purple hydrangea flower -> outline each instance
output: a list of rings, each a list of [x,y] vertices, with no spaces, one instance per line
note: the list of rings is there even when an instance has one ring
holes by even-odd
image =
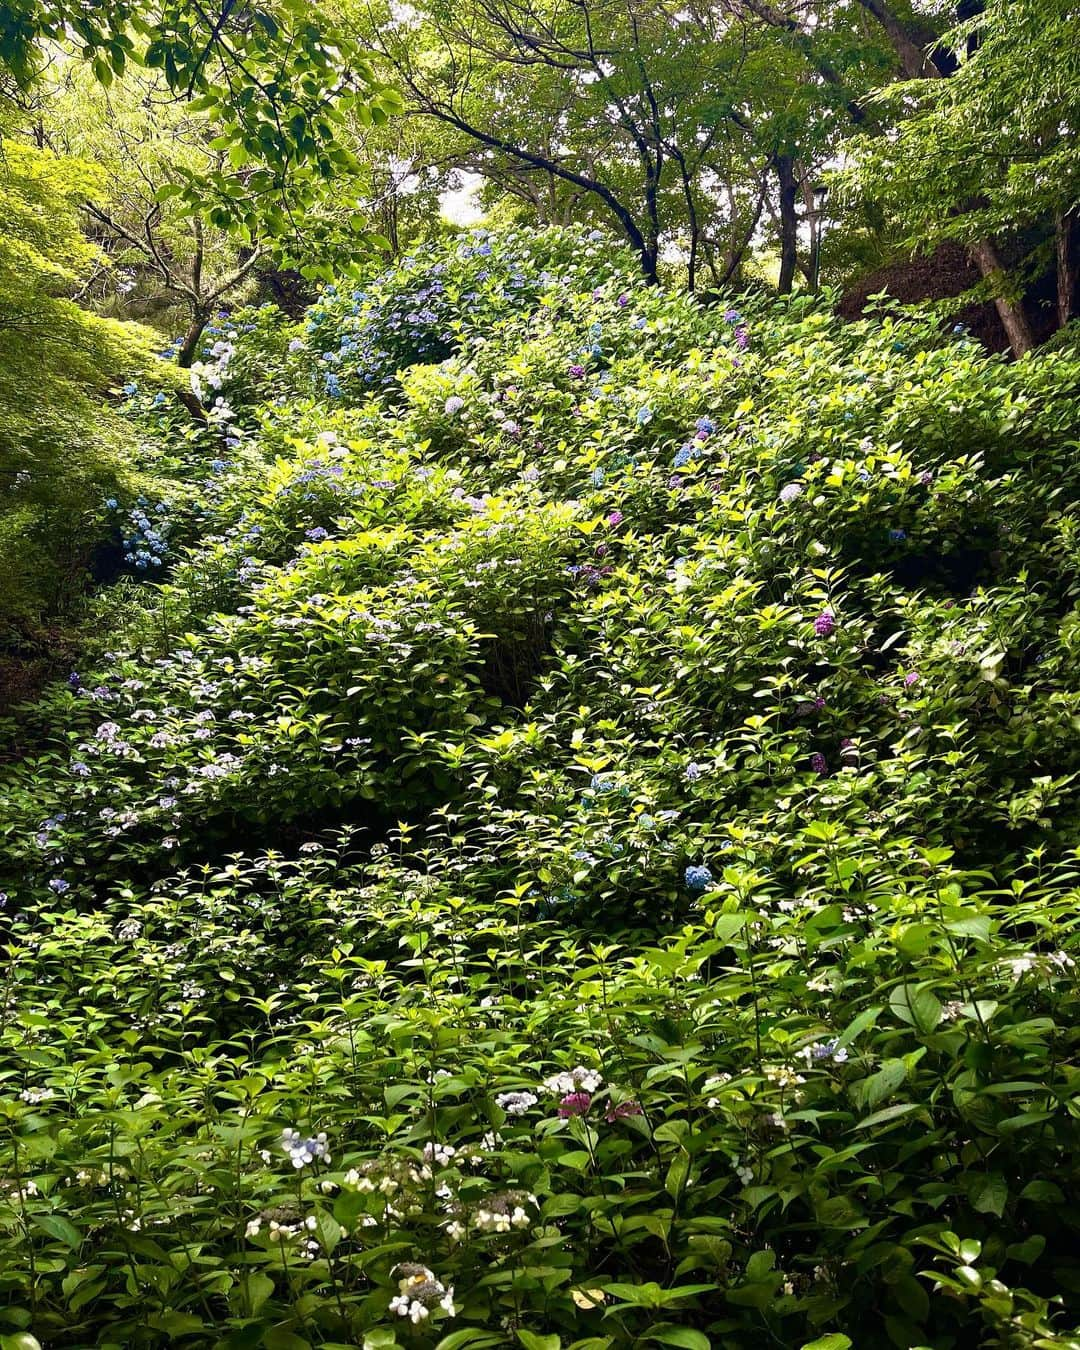
[[[820,776],[826,775],[828,771],[828,765],[825,756],[819,752],[814,752],[810,757],[810,765],[812,770]]]
[[[568,1094],[562,1098],[558,1110],[558,1115],[564,1119],[585,1114],[591,1106],[592,1098],[588,1092],[576,1092]]]
[[[832,613],[828,611],[823,611],[814,621],[813,626],[815,634],[820,637],[829,637],[835,630],[836,626],[836,622]]]
[[[623,513],[618,510],[613,510],[608,517],[608,524],[613,527],[616,527],[622,523],[624,519]]]

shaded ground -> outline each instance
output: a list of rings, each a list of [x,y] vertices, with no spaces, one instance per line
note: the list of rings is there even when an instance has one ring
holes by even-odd
[[[948,241],[924,256],[878,268],[862,278],[845,292],[837,308],[837,313],[848,321],[860,317],[870,296],[885,292],[904,304],[959,296],[976,285],[981,278],[962,245]],[[1009,343],[994,305],[990,302],[963,305],[948,322],[964,324],[988,351],[1006,351]],[[1034,287],[1025,309],[1038,341],[1044,341],[1054,331],[1053,278],[1047,277]]]

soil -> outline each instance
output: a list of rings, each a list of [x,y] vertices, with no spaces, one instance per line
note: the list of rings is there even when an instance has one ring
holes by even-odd
[[[944,299],[960,295],[975,286],[981,278],[962,245],[946,241],[931,253],[877,269],[863,277],[844,293],[836,311],[844,319],[853,320],[861,317],[869,296],[885,292],[902,304]],[[994,305],[988,302],[962,305],[946,322],[948,326],[963,324],[980,343],[989,350],[1001,353],[1009,349],[1008,340]],[[1024,306],[1038,342],[1044,340],[1054,331],[1053,278],[1050,274],[1031,288]]]

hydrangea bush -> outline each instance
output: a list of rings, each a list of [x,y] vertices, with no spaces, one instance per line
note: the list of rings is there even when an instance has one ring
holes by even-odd
[[[631,260],[558,234],[466,237],[404,263],[358,300],[330,291],[299,325],[266,310],[221,320],[195,376],[225,404],[229,456],[155,574],[164,623],[121,626],[108,657],[52,689],[12,727],[24,752],[0,772],[5,972],[0,1029],[0,1345],[582,1349],[782,1345],[813,1350],[1075,1346],[1080,1314],[1078,954],[1080,362],[1063,352],[1008,366],[914,318],[842,324],[816,302],[744,296],[711,309],[636,281]],[[162,456],[175,454],[176,427],[159,411]]]

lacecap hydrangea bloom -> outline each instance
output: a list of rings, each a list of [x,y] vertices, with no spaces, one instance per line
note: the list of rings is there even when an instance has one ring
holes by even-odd
[[[594,1093],[602,1086],[603,1079],[600,1073],[579,1064],[570,1071],[563,1071],[549,1077],[543,1081],[543,1086],[548,1092],[563,1096],[577,1092]]]
[[[282,1148],[289,1157],[294,1168],[298,1170],[317,1160],[329,1164],[330,1160],[326,1132],[321,1132],[313,1137],[302,1137],[297,1129],[287,1128],[282,1131],[280,1142]]]

